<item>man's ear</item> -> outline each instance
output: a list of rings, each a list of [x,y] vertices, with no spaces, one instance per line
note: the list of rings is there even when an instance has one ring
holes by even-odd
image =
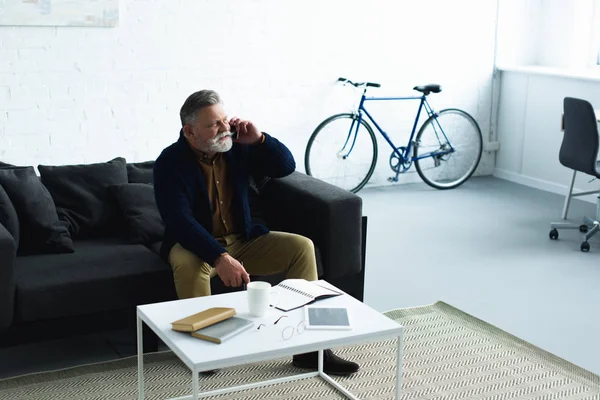
[[[193,129],[191,125],[187,124],[186,123],[183,127],[183,131],[184,135],[187,139],[192,139],[194,136]]]

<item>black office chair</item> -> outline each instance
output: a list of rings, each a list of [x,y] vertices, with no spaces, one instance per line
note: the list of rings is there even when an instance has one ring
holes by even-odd
[[[588,240],[600,230],[600,194],[598,190],[577,193],[573,194],[573,188],[577,171],[582,172],[600,179],[600,163],[597,159],[599,147],[598,127],[594,109],[590,103],[581,99],[566,97],[564,101],[564,135],[559,154],[559,162],[566,167],[573,169],[573,173],[568,192],[564,204],[562,218],[566,220],[571,197],[593,194],[597,195],[595,220],[584,216],[583,224],[579,225],[563,222],[551,222],[550,239],[558,239],[558,229],[578,229],[584,233],[580,251],[588,252],[590,248]]]

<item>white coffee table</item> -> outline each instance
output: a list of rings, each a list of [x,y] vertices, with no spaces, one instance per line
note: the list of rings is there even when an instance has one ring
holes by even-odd
[[[346,307],[351,314],[352,330],[325,331],[307,330],[300,334],[295,333],[291,338],[285,340],[282,335],[283,328],[287,326],[296,327],[304,318],[303,309],[298,309],[285,313],[272,308],[265,317],[256,318],[249,316],[246,299],[246,292],[234,293],[137,306],[137,335],[139,399],[144,399],[144,385],[142,323],[147,324],[157,335],[181,360],[192,371],[192,395],[178,398],[178,400],[204,397],[319,376],[350,399],[358,399],[323,371],[323,349],[332,348],[392,337],[398,337],[396,399],[400,398],[402,362],[403,327],[385,316],[346,294],[312,303],[319,306]],[[199,393],[199,373],[203,371],[223,368],[289,356],[319,350],[318,371],[281,378]],[[266,325],[259,330],[253,328],[221,344],[216,344],[192,337],[189,333],[171,331],[171,322],[211,307],[232,307],[236,309],[238,316],[255,320],[257,328],[260,324]],[[288,315],[276,324],[272,324],[282,315]],[[332,286],[321,280],[321,284]]]

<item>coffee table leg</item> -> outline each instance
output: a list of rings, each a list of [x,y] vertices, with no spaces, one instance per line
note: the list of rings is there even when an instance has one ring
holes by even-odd
[[[194,400],[198,400],[199,398],[199,383],[198,385],[199,375],[197,371],[198,370],[192,369],[192,399]]]
[[[398,337],[397,344],[397,373],[396,380],[397,378],[396,385],[396,400],[399,400],[401,395],[402,373],[402,369],[403,347],[403,330]]]
[[[144,381],[143,358],[143,333],[142,335],[143,327],[143,322],[137,313],[137,345],[138,367],[138,400],[144,400]]]
[[[324,351],[322,350],[318,350],[318,371],[319,373],[323,373],[323,357]]]

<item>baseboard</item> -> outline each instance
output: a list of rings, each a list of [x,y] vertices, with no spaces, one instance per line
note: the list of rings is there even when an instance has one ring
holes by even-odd
[[[492,176],[502,179],[549,192],[559,194],[565,197],[568,190],[568,186],[527,176],[502,169],[495,168]],[[589,195],[582,196],[575,198],[577,199],[595,204],[596,202],[596,195],[591,194]],[[574,189],[574,193],[582,192],[580,190]]]

